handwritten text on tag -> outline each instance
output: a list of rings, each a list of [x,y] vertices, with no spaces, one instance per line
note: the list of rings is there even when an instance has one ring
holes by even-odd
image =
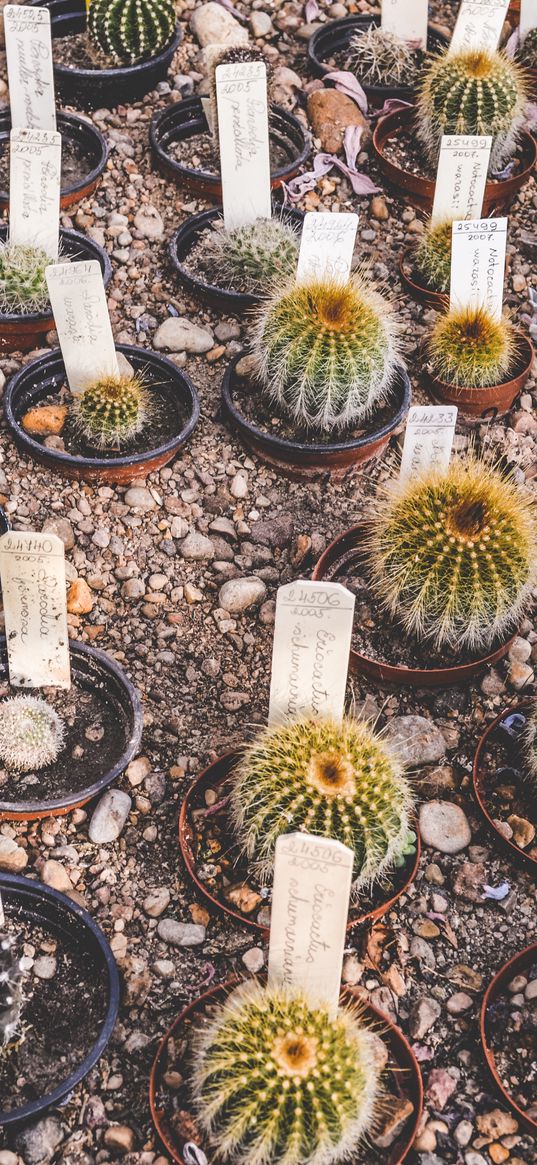
[[[254,223],[258,218],[271,218],[271,193],[266,65],[262,62],[244,62],[217,66],[215,72],[217,92],[218,124],[225,228],[229,230]]]
[[[50,131],[17,129],[10,132],[10,204],[9,241],[15,245],[41,247],[53,261],[58,257],[61,166],[61,134]]]
[[[54,131],[56,127],[56,118],[51,39],[50,11],[46,8],[38,8],[22,5],[7,5],[3,8],[12,129],[46,130]]]
[[[297,271],[297,282],[303,282],[319,279],[333,280],[339,283],[346,283],[349,278],[359,217],[353,213],[341,213],[309,212],[304,217]]]
[[[452,242],[450,300],[450,307],[485,307],[488,312],[498,319],[502,316],[508,218],[500,218],[454,222],[452,230]]]
[[[381,7],[381,24],[382,28],[403,40],[413,44],[418,48],[425,49],[427,48],[428,0],[382,0]]]
[[[463,135],[443,135],[441,144],[432,213],[432,225],[446,219],[461,218],[471,218],[481,214],[489,164],[492,136],[474,137]]]
[[[493,52],[497,49],[503,25],[509,5],[510,0],[462,0],[459,10],[455,27],[448,51],[449,54],[475,48]]]
[[[400,480],[405,481],[432,469],[446,470],[449,465],[458,411],[456,406],[430,406],[413,406],[409,411],[404,440],[400,473]]]
[[[0,570],[5,618],[10,683],[14,686],[29,687],[57,686],[63,688],[70,688],[69,643],[68,639],[64,545],[58,536],[46,533],[18,532],[11,531],[0,537]]]
[[[46,274],[48,289],[70,389],[74,393],[81,392],[100,376],[119,376],[119,369],[100,266],[97,261],[58,264],[47,268]]]

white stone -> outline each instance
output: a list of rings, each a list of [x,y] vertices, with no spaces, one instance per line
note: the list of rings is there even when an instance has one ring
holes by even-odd
[[[206,933],[206,928],[200,924],[188,923],[183,923],[170,918],[161,920],[158,925],[157,932],[160,937],[166,944],[183,947],[188,947],[198,945],[204,942]]]
[[[264,962],[264,955],[262,949],[258,947],[253,947],[245,952],[242,956],[242,961],[244,965],[250,973],[255,974],[259,972],[263,968]]]
[[[230,492],[232,497],[238,500],[244,499],[248,493],[248,474],[244,471],[238,471],[233,478],[230,488]]]
[[[183,558],[192,561],[207,561],[213,559],[215,555],[215,550],[214,545],[210,538],[198,532],[194,531],[187,535],[181,544],[180,549]]]
[[[19,872],[25,868],[28,863],[28,855],[25,849],[19,845],[11,838],[0,836],[0,869],[8,872],[15,873]]]
[[[202,47],[213,44],[246,44],[248,40],[248,33],[240,24],[233,15],[213,0],[198,7],[194,12],[191,18],[191,29]]]
[[[157,503],[148,489],[140,486],[133,486],[128,489],[124,496],[124,503],[132,509],[139,509],[143,511],[148,511],[155,508]]]
[[[387,722],[385,736],[403,762],[412,765],[421,765],[438,762],[444,755],[446,748],[446,742],[441,732],[436,726],[433,721],[425,717],[417,715],[395,717]]]
[[[175,353],[180,352],[187,352],[193,354],[202,354],[208,352],[214,345],[214,338],[210,331],[197,325],[187,318],[169,316],[158,328],[153,339],[153,345],[156,350],[168,350]]]
[[[219,592],[219,606],[230,614],[239,614],[253,606],[258,605],[264,600],[266,593],[266,587],[264,582],[256,576],[247,576],[242,578],[232,579],[224,583]]]
[[[139,233],[144,237],[155,240],[163,237],[164,231],[164,223],[162,217],[157,209],[150,204],[142,204],[139,210],[134,217],[134,226]]]
[[[106,790],[94,811],[89,824],[89,840],[97,844],[104,844],[115,841],[120,835],[126,823],[132,804],[132,799],[128,794],[116,788]]]
[[[252,13],[249,19],[250,27],[254,38],[262,38],[271,35],[273,31],[272,21],[268,13],[257,11]]]
[[[464,849],[470,844],[472,835],[467,818],[462,808],[453,803],[446,801],[431,801],[421,805],[419,819],[420,834],[424,844],[438,850],[443,853],[454,854]]]

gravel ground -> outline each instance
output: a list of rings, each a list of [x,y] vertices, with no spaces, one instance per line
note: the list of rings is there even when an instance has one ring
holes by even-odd
[[[262,965],[263,955],[248,934],[204,913],[185,879],[178,856],[177,815],[183,792],[199,769],[239,742],[266,717],[275,592],[279,584],[308,575],[327,541],[374,507],[375,490],[397,467],[397,449],[345,484],[294,484],[250,459],[219,419],[219,389],[227,358],[248,343],[248,322],[216,317],[186,297],[173,279],[165,242],[177,225],[204,205],[163,178],[151,167],[147,129],[152,113],[191,91],[199,49],[187,23],[195,0],[178,0],[186,35],[168,82],[138,104],[92,115],[113,146],[103,185],[61,225],[77,227],[105,245],[115,265],[108,293],[116,341],[151,347],[160,324],[178,314],[209,333],[210,347],[200,357],[180,350],[171,357],[188,372],[200,393],[202,417],[193,439],[175,463],[128,488],[61,481],[19,455],[3,429],[0,498],[16,529],[54,529],[66,543],[69,581],[78,580],[69,617],[71,636],[106,650],[124,667],[142,695],[145,725],[142,752],[120,782],[129,816],[119,838],[109,845],[89,838],[92,809],[41,823],[0,825],[0,868],[23,869],[83,901],[110,938],[127,985],[119,1020],[109,1052],[65,1105],[36,1126],[5,1137],[0,1165],[33,1164],[52,1159],[74,1165],[91,1165],[121,1156],[128,1165],[166,1165],[148,1115],[147,1080],[157,1041],[182,1005],[204,984]],[[344,980],[361,985],[410,1035],[422,1062],[427,1110],[412,1161],[417,1165],[531,1165],[532,1143],[499,1102],[485,1074],[476,1026],[482,988],[506,957],[535,940],[534,888],[531,879],[497,854],[493,838],[480,824],[469,790],[471,759],[480,731],[507,702],[533,690],[531,664],[537,657],[537,636],[529,617],[510,657],[474,686],[435,693],[385,692],[361,681],[349,684],[348,696],[387,723],[397,717],[425,717],[426,725],[406,720],[420,801],[448,800],[464,809],[458,825],[472,836],[455,856],[425,846],[418,877],[399,906],[370,933],[355,937],[345,960]],[[390,291],[400,314],[404,348],[419,401],[420,343],[433,314],[408,300],[396,277],[396,256],[422,229],[414,212],[387,192],[373,203],[353,196],[346,179],[329,175],[305,201],[306,208],[360,209],[359,251]],[[274,18],[267,40],[275,67],[297,72],[276,78],[301,111],[310,79],[305,58],[306,35],[303,3],[236,0],[239,12]],[[535,383],[533,379],[509,419],[474,430],[459,427],[456,442],[462,451],[471,439],[517,467],[518,478],[532,488],[537,466]],[[528,289],[537,284],[531,262],[536,246],[537,187],[530,180],[512,210],[505,300],[517,319],[529,311]],[[224,581],[256,576],[257,605],[237,614],[224,611],[218,596]],[[319,2],[323,17],[368,9],[366,4]],[[435,20],[452,26],[456,4],[430,4]],[[483,887],[505,884],[510,888],[503,900],[483,899]],[[6,378],[21,363],[12,357],[0,360]],[[163,919],[186,924],[186,928],[162,926]]]

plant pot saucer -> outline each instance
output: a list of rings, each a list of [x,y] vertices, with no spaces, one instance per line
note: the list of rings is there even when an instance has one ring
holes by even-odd
[[[70,660],[73,685],[82,693],[92,694],[93,715],[101,716],[106,729],[105,745],[93,744],[82,735],[85,727],[82,720],[74,726],[78,735],[67,733],[66,742],[68,747],[80,743],[85,746],[83,758],[69,762],[61,752],[56,762],[45,769],[48,787],[64,782],[64,787],[42,797],[30,791],[36,786],[32,783],[24,798],[16,792],[24,774],[12,773],[8,784],[0,789],[0,820],[34,820],[45,817],[63,815],[77,807],[81,807],[100,794],[116,780],[139,751],[143,727],[143,716],[138,694],[124,672],[110,656],[86,644],[70,641]],[[6,640],[3,635],[0,639],[0,683],[3,687],[9,683]],[[9,695],[27,694],[29,689],[10,689]],[[13,791],[14,796],[4,800],[4,787]]]
[[[414,255],[413,248],[406,248],[399,256],[399,275],[403,285],[415,301],[439,310],[447,310],[449,303],[449,294],[437,292],[427,286],[413,264]]]
[[[181,805],[178,826],[179,843],[182,859],[198,894],[212,911],[232,918],[235,923],[255,932],[264,940],[268,940],[269,927],[259,922],[250,914],[242,913],[229,902],[218,888],[212,889],[199,876],[197,871],[200,861],[198,856],[200,839],[194,815],[196,810],[205,807],[205,792],[209,789],[217,791],[217,804],[224,798],[229,790],[229,780],[233,769],[239,759],[239,752],[230,752],[214,762],[199,775],[190,786]],[[391,872],[391,884],[383,897],[382,886],[372,893],[373,900],[366,910],[357,903],[350,908],[347,931],[351,933],[357,926],[364,926],[380,918],[388,912],[407,890],[414,880],[419,866],[421,849],[418,829],[416,824],[416,853],[409,856],[401,870],[395,869]],[[234,866],[239,861],[238,847],[228,829],[224,808],[221,817],[221,828],[226,831],[227,842],[222,851]],[[238,872],[239,885],[244,881]],[[256,909],[263,907],[260,901]]]
[[[430,212],[433,204],[435,180],[402,168],[396,161],[392,161],[386,154],[386,146],[389,141],[413,132],[416,113],[414,106],[391,113],[380,119],[373,133],[373,148],[380,171],[391,186],[416,208]],[[509,207],[517,194],[531,175],[537,159],[537,143],[530,133],[525,131],[521,134],[516,156],[519,162],[519,170],[510,177],[496,181],[487,181],[482,208],[482,217],[488,217],[494,209],[499,210]]]
[[[0,354],[14,351],[25,352],[39,346],[48,332],[54,328],[54,321],[51,310],[43,313],[13,313],[4,315],[0,314]],[[63,260],[97,260],[102,268],[104,286],[108,286],[112,273],[111,262],[105,250],[95,242],[79,232],[60,230],[60,255]],[[8,236],[8,225],[0,223],[0,241],[6,242]]]
[[[504,656],[515,638],[514,634],[503,642],[496,644],[486,656],[471,658],[449,666],[419,667],[392,664],[369,656],[353,648],[350,653],[350,669],[352,673],[365,675],[379,683],[423,689],[446,687],[466,682],[480,674]],[[327,548],[317,563],[312,575],[313,580],[341,581],[345,577],[356,573],[356,568],[363,564],[363,551],[361,545],[366,530],[365,523],[359,523],[338,536]],[[405,638],[402,628],[399,633],[399,639]]]
[[[351,1005],[359,1000],[363,1020],[376,1031],[387,1047],[389,1059],[385,1078],[395,1096],[408,1098],[413,1106],[413,1111],[395,1144],[388,1150],[375,1150],[364,1145],[362,1165],[379,1165],[401,1165],[409,1153],[416,1135],[423,1108],[423,1085],[419,1066],[411,1047],[400,1029],[384,1014],[352,988],[343,987],[340,996],[340,1006]],[[165,1078],[168,1067],[168,1051],[182,1078],[187,1080],[189,1069],[188,1040],[193,1030],[203,1022],[204,1015],[223,1002],[229,993],[243,981],[241,977],[236,976],[226,982],[211,988],[184,1008],[161,1040],[151,1070],[149,1090],[150,1109],[154,1125],[167,1152],[177,1165],[191,1165],[191,1159],[185,1163],[183,1148],[189,1137],[181,1138],[174,1127],[174,1111],[167,1111],[166,1104],[169,1094],[166,1089]],[[188,1129],[190,1113],[184,1109],[188,1106],[188,1095],[173,1106],[175,1110],[179,1102]],[[209,1165],[213,1165],[216,1159],[207,1146]]]
[[[380,25],[380,14],[368,15],[354,15],[334,20],[324,24],[315,31],[308,41],[308,58],[311,70],[316,77],[323,77],[334,69],[343,69],[345,56],[348,52],[352,38],[356,35],[367,31],[372,27]],[[415,93],[415,87],[403,84],[369,85],[362,82],[360,75],[355,75],[365,91],[370,109],[378,109],[383,107],[386,100],[394,99],[412,101]],[[433,26],[428,25],[428,51],[438,51],[448,43],[447,38]],[[332,66],[326,62],[333,57],[342,59]]]
[[[516,332],[517,352],[517,359],[514,376],[500,384],[484,388],[471,388],[449,384],[436,377],[425,369],[423,379],[428,390],[436,403],[456,405],[461,416],[474,423],[501,418],[508,412],[526,384],[532,370],[534,351],[530,339],[518,328]]]
[[[513,733],[512,737],[505,732],[507,718],[519,714],[526,717],[533,703],[528,699],[515,706],[510,706],[503,710],[487,727],[478,744],[473,762],[472,775],[473,794],[480,811],[489,828],[493,832],[500,849],[511,858],[517,866],[525,868],[537,877],[537,859],[505,836],[498,827],[497,821],[490,809],[491,778],[495,775],[501,776],[503,769],[507,769],[504,780],[509,784],[523,780],[523,759],[520,755],[520,747],[524,727],[520,726],[520,735]],[[500,766],[490,755],[496,745],[498,749]]]
[[[496,1030],[503,1030],[494,1014],[494,1009],[499,997],[508,985],[516,976],[525,974],[537,960],[537,941],[514,956],[502,966],[489,984],[483,998],[480,1015],[480,1029],[482,1049],[489,1072],[504,1103],[513,1112],[521,1126],[535,1137],[537,1133],[537,1120],[530,1116],[517,1102],[503,1083],[496,1064],[496,1058],[491,1045],[491,1038]]]
[[[359,437],[327,443],[297,441],[277,436],[246,417],[238,400],[239,379],[236,373],[236,366],[246,353],[239,353],[227,367],[222,386],[222,409],[225,418],[237,432],[241,441],[246,448],[283,475],[294,480],[313,480],[326,476],[336,480],[341,479],[374,457],[381,454],[390,440],[399,430],[409,409],[411,397],[410,381],[404,367],[400,365],[395,374],[388,402],[382,414],[383,419],[379,422],[379,412],[373,414],[365,423],[365,433]]]
[[[221,207],[204,211],[188,218],[174,233],[169,244],[170,259],[179,280],[188,291],[204,304],[225,314],[241,315],[261,302],[262,295],[220,287],[216,284],[208,283],[203,276],[199,276],[185,264],[187,260],[205,232],[222,219],[223,213]],[[301,230],[304,217],[303,212],[290,208],[279,208],[274,212],[287,224]]]
[[[90,195],[96,188],[101,178],[108,159],[108,145],[102,134],[94,124],[86,119],[73,113],[59,112],[57,116],[57,129],[62,137],[62,146],[64,150],[69,147],[81,157],[80,167],[82,172],[79,177],[68,179],[62,185],[60,197],[60,207],[64,209],[74,205]],[[11,128],[11,113],[3,110],[0,114],[0,154],[7,152]],[[9,190],[0,190],[0,210],[6,210],[9,206]]]
[[[48,397],[55,394],[65,382],[65,369],[61,351],[56,349],[23,366],[9,381],[4,394],[4,410],[7,426],[16,445],[23,453],[57,473],[69,478],[116,483],[128,483],[140,476],[144,477],[172,460],[190,437],[199,419],[200,409],[198,396],[188,376],[167,358],[151,350],[117,344],[117,351],[123,353],[135,371],[145,374],[155,400],[161,410],[166,404],[176,429],[156,446],[147,450],[105,457],[97,451],[92,455],[73,454],[47,447],[26,432],[22,425],[22,419],[29,409],[39,405]]]
[[[76,1068],[49,1093],[23,1103],[17,1108],[0,1112],[0,1128],[26,1125],[66,1099],[72,1091],[88,1074],[104,1053],[110,1041],[119,1009],[120,991],[119,974],[115,960],[106,938],[86,910],[60,892],[26,877],[0,873],[0,891],[7,921],[18,919],[39,926],[64,943],[66,949],[73,947],[93,965],[92,981],[101,983],[105,1002],[102,1018],[92,1046]],[[25,1037],[31,1040],[31,1028]],[[76,1031],[72,1038],[76,1042]]]
[[[222,202],[221,174],[194,168],[174,158],[169,149],[175,143],[210,133],[200,97],[194,96],[172,104],[165,109],[156,113],[151,120],[149,134],[152,153],[155,164],[165,176],[209,201]],[[269,111],[269,135],[272,146],[280,148],[286,160],[271,170],[271,187],[276,189],[296,175],[311,153],[311,139],[297,118],[284,108],[272,106]]]

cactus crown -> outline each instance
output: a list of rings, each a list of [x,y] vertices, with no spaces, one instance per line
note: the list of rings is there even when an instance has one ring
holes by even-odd
[[[258,983],[249,980],[233,991],[205,1024],[195,1043],[192,1088],[199,1123],[223,1160],[250,1165],[331,1165],[351,1158],[361,1139],[374,1126],[381,1072],[375,1037],[365,1026],[357,1008],[340,1009],[334,1020],[323,1005],[314,1006],[302,995],[275,988],[263,989]]]
[[[20,961],[16,956],[14,952],[12,939],[4,934],[0,934],[0,1057],[2,1053],[2,1049],[6,1049],[13,1039],[17,1031],[22,1007],[22,986],[24,975]]]
[[[229,231],[219,226],[203,235],[203,250],[200,255],[200,266],[208,279],[221,285],[252,294],[265,294],[277,283],[288,280],[296,270],[299,249],[297,232],[276,217],[269,220],[259,219],[255,223]]]
[[[418,69],[418,56],[408,44],[392,33],[378,25],[372,25],[365,31],[354,35],[349,46],[350,52],[348,66],[356,75],[361,83],[371,86],[396,85],[403,83],[409,86],[415,82]]]
[[[354,893],[381,876],[401,853],[408,839],[412,795],[400,763],[384,741],[366,723],[347,718],[340,724],[330,719],[305,718],[262,730],[245,752],[234,774],[230,806],[235,833],[244,852],[253,861],[258,878],[265,883],[272,877],[276,841],[281,834],[298,830],[339,840],[354,852],[353,887]]]
[[[269,397],[300,426],[326,431],[345,427],[366,417],[386,397],[396,364],[396,330],[390,305],[366,281],[365,276],[355,275],[345,284],[320,279],[291,285],[282,291],[276,291],[260,308],[254,332],[253,349],[259,374]]]
[[[28,313],[42,313],[49,307],[49,298],[45,275],[46,268],[51,262],[50,256],[41,248],[0,242],[0,310],[1,314]]]
[[[464,466],[456,459],[445,473],[433,470],[417,480],[398,482],[379,500],[375,522],[371,527],[366,544],[373,589],[386,609],[399,620],[407,632],[421,639],[432,640],[437,648],[484,650],[517,625],[534,581],[537,550],[537,529],[531,503],[510,478],[477,459]]]
[[[80,394],[74,396],[71,408],[77,432],[89,444],[102,449],[122,447],[129,443],[143,428],[149,414],[149,403],[148,392],[142,379],[134,374],[117,377],[105,377],[90,385]]]
[[[516,349],[516,336],[513,326],[507,317],[498,319],[484,308],[466,308],[454,308],[438,319],[428,339],[428,353],[434,374],[440,379],[454,385],[472,388],[478,388],[496,385],[505,380],[512,370]]]
[[[442,134],[492,135],[491,167],[493,171],[499,170],[513,154],[524,120],[527,92],[523,69],[515,62],[500,53],[490,53],[480,50],[470,50],[437,56],[421,78],[417,103],[416,133],[427,149],[433,161],[436,161]]]
[[[530,68],[535,68],[537,65],[537,28],[532,28],[526,35],[517,52],[517,59],[523,65]]]
[[[173,0],[91,0],[88,15],[88,29],[91,39],[101,51],[119,65],[130,65],[155,56],[168,45],[174,35],[176,24],[176,14]]]
[[[55,761],[62,747],[64,739],[64,723],[54,709],[43,699],[27,695],[22,695],[3,701],[0,705],[0,760],[10,769],[21,771],[31,771],[38,770]]]
[[[429,222],[415,252],[414,261],[416,269],[425,281],[427,287],[436,292],[444,294],[450,293],[452,234],[452,219],[445,219],[433,225]]]

